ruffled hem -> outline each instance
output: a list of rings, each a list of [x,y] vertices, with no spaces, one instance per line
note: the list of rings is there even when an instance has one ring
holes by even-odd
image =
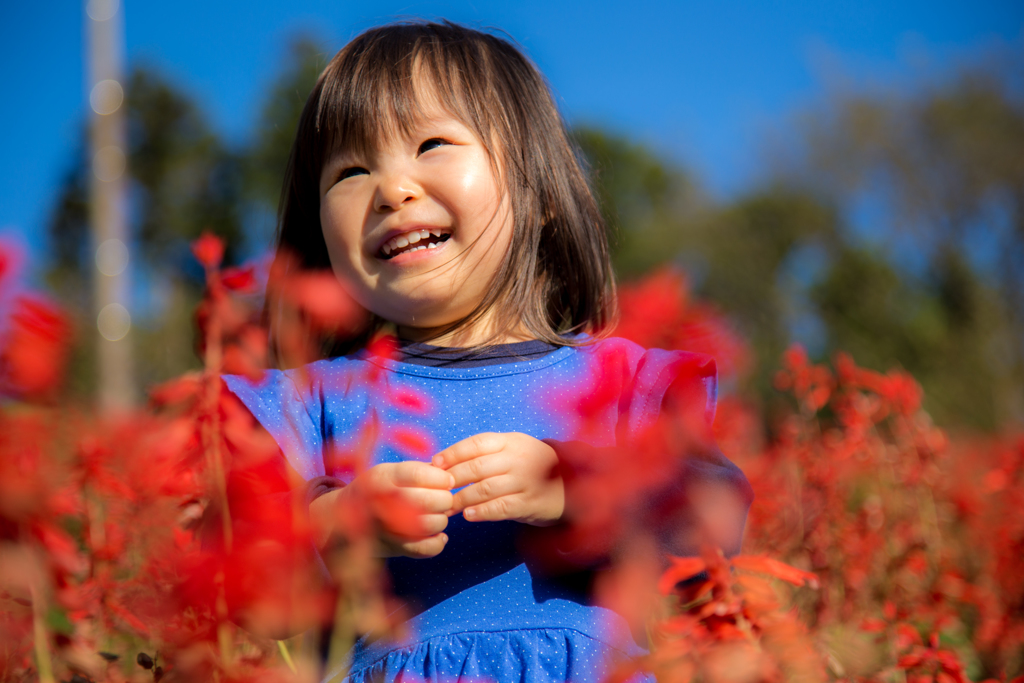
[[[603,680],[613,664],[627,657],[624,652],[575,630],[560,628],[539,628],[503,631],[469,632],[440,636],[392,650],[372,663],[350,673],[345,683],[411,683],[430,682],[445,683],[589,683]],[[646,680],[637,676],[636,681]]]

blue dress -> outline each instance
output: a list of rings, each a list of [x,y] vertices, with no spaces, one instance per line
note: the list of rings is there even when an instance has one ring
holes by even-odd
[[[682,363],[700,360],[708,418],[712,418],[717,397],[713,360],[686,353],[645,349],[623,339],[607,339],[582,347],[562,347],[535,360],[477,367],[434,367],[391,361],[364,352],[311,364],[302,371],[271,371],[256,385],[241,377],[225,377],[226,384],[275,438],[292,468],[308,480],[326,474],[348,479],[353,473],[327,471],[324,454],[357,448],[361,428],[371,414],[378,422],[381,436],[373,449],[370,465],[423,457],[480,432],[522,432],[539,439],[582,440],[596,447],[609,446],[638,433],[657,418],[663,397]],[[438,556],[428,559],[392,558],[387,561],[394,595],[406,603],[410,639],[405,642],[356,642],[349,665],[349,680],[356,682],[408,680],[451,681],[601,681],[610,658],[641,653],[618,614],[590,604],[587,594],[537,571],[517,550],[516,537],[522,525],[514,522],[469,523],[457,515],[449,520],[447,546]],[[612,382],[615,400],[605,402],[585,425],[570,405],[593,388],[600,366],[614,356],[616,371],[602,373],[602,383]],[[427,442],[415,453],[398,436],[411,430]],[[724,460],[724,476],[746,481],[736,468]]]

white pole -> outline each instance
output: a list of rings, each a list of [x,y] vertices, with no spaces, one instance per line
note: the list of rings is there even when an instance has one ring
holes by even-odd
[[[124,23],[121,0],[88,0],[86,7],[86,25],[90,98],[90,151],[91,165],[90,188],[91,222],[96,269],[93,274],[98,356],[98,403],[100,411],[108,413],[126,409],[135,403],[134,369],[130,313],[130,277],[127,214],[127,150],[125,130],[125,89],[123,81]]]

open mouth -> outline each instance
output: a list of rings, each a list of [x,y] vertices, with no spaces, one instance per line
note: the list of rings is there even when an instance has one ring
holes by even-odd
[[[418,229],[393,237],[382,245],[377,257],[384,260],[390,260],[400,254],[421,250],[434,249],[440,244],[446,241],[451,237],[451,233],[441,229]]]

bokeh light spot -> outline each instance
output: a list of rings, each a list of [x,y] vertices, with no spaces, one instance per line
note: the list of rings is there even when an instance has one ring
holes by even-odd
[[[108,182],[116,180],[121,177],[125,170],[126,166],[126,158],[123,151],[119,147],[111,145],[103,148],[98,151],[94,157],[93,164],[93,170],[97,178],[103,181]]]
[[[118,110],[123,102],[124,96],[123,86],[117,81],[110,78],[97,82],[90,93],[90,105],[97,114],[104,115],[108,115]]]
[[[119,0],[90,0],[87,5],[86,10],[89,17],[95,21],[105,21],[110,19],[117,13],[119,6]]]
[[[122,241],[118,239],[108,239],[101,244],[97,249],[95,257],[97,269],[103,274],[109,276],[115,276],[124,271],[127,266],[129,259],[128,249]]]
[[[99,333],[106,339],[110,341],[117,341],[124,338],[128,334],[131,325],[129,311],[122,305],[115,302],[104,307],[100,312],[97,318],[97,325]]]

